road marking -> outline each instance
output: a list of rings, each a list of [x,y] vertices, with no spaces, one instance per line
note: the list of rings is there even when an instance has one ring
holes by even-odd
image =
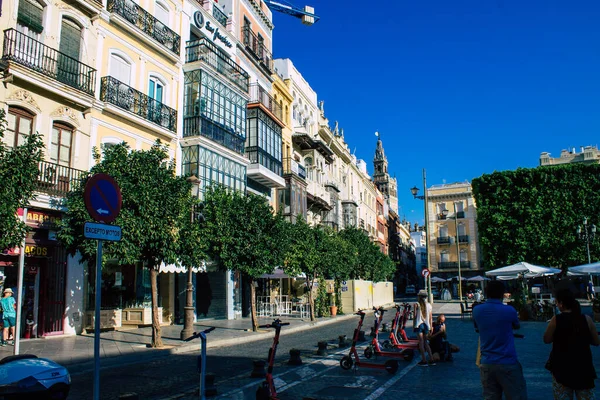
[[[387,389],[398,381],[402,378],[416,366],[419,359],[418,357],[415,357],[412,363],[403,369],[401,372],[390,379],[382,386],[380,387],[367,397],[363,400],[374,400],[380,397]]]

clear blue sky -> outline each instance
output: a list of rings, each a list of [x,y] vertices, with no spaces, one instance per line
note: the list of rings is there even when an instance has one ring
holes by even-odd
[[[332,125],[336,119],[344,129],[347,142],[358,157],[366,160],[371,172],[376,142],[375,130],[381,132],[391,172],[398,180],[400,213],[412,222],[423,222],[423,203],[413,199],[408,189],[414,185],[422,188],[421,170],[427,168],[427,186],[468,180],[495,171],[538,166],[540,153],[547,150],[555,158],[561,149],[600,144],[600,2],[596,0],[418,0],[359,1],[355,0],[292,0],[296,6],[313,5],[321,20],[309,28],[297,19],[274,11],[274,57],[291,59],[325,104],[326,115]]]

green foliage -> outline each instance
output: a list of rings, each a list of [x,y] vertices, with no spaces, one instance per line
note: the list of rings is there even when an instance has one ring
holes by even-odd
[[[396,267],[393,261],[386,255],[382,253],[377,245],[371,242],[367,235],[364,234],[363,231],[352,227],[340,231],[341,238],[347,242],[350,250],[352,249],[351,254],[355,256],[348,259],[352,262],[349,272],[350,279],[362,279],[376,282],[383,281],[390,279],[396,271]]]
[[[330,315],[330,311],[329,296],[327,290],[325,279],[321,275],[318,279],[317,294],[316,298],[315,303],[316,314],[320,317],[326,317]]]
[[[585,245],[577,236],[576,229],[586,216],[590,224],[600,225],[600,165],[567,164],[563,165],[529,169],[521,168],[514,171],[506,171],[483,175],[472,182],[473,192],[477,207],[477,219],[479,240],[486,268],[491,269],[523,261],[535,264],[556,267],[564,269],[569,266],[587,263],[587,255]],[[594,260],[600,257],[599,240],[590,241],[590,250]]]
[[[91,174],[104,173],[111,175],[120,186],[123,200],[122,209],[114,224],[120,226],[123,232],[121,242],[104,242],[104,258],[114,260],[121,265],[129,265],[142,261],[151,271],[153,314],[157,316],[157,299],[156,278],[158,269],[162,263],[169,264],[183,261],[187,264],[195,263],[202,254],[202,248],[195,250],[186,240],[186,235],[190,233],[190,223],[191,207],[194,203],[191,192],[191,183],[184,177],[176,176],[174,162],[168,158],[167,148],[157,141],[148,151],[133,150],[125,143],[104,149],[102,161],[99,153],[95,151],[94,157],[98,163],[91,168]],[[58,237],[72,255],[78,250],[84,261],[94,261],[96,254],[96,241],[85,239],[83,235],[83,224],[91,220],[84,205],[83,194],[87,179],[83,179],[68,195],[66,199],[67,212],[62,221]],[[153,324],[153,347],[161,347],[160,326],[156,317]]]
[[[6,127],[5,111],[0,109],[0,233],[0,250],[20,246],[27,230],[25,223],[16,217],[17,209],[27,207],[29,203],[34,197],[35,188],[39,172],[38,165],[43,159],[43,153],[44,145],[41,135],[36,133],[27,137],[24,143],[16,147],[8,146],[3,140]]]
[[[342,294],[341,287],[341,279],[335,279],[334,282],[334,303],[338,308],[338,314],[340,315],[344,315],[343,311],[341,298]]]

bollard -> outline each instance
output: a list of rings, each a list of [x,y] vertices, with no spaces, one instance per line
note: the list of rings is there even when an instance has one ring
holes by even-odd
[[[118,398],[120,400],[139,400],[139,396],[135,393],[122,393],[124,394],[120,394]]]
[[[302,365],[302,361],[300,355],[300,350],[296,349],[292,349],[289,351],[290,357],[290,358],[288,362],[288,365]]]
[[[375,336],[375,329],[376,328],[372,327],[370,329],[370,336],[373,337]]]
[[[320,341],[319,343],[318,341],[318,346],[317,355],[326,356],[327,354],[328,341]]]
[[[253,368],[254,368],[251,374],[251,378],[264,378],[266,375],[265,369],[266,362],[263,360],[256,360],[254,361],[253,362]]]
[[[205,377],[205,394],[207,397],[211,396],[215,396],[219,393],[217,393],[217,389],[215,383],[216,375],[212,373],[207,373]]]
[[[359,331],[358,341],[366,341],[365,332],[365,331],[360,330],[362,331]]]
[[[347,345],[346,335],[340,335],[339,338],[339,348],[343,348],[347,346],[348,344]]]
[[[382,326],[381,332],[388,332],[388,323],[383,323]]]

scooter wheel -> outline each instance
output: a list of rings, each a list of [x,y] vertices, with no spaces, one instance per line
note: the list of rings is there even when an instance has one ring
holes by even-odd
[[[270,398],[270,394],[267,386],[266,388],[264,384],[260,386],[259,387],[256,392],[256,400],[269,400]]]
[[[405,352],[403,358],[404,356],[404,360],[409,362],[413,360],[414,356],[414,350],[409,350]]]
[[[395,374],[399,368],[397,360],[388,360],[387,362],[386,360],[385,367],[386,371],[391,374]]]
[[[373,355],[373,350],[372,346],[368,346],[364,351],[364,356],[368,359],[370,359]]]
[[[383,347],[386,349],[390,349],[394,346],[392,346],[390,341],[389,340],[385,340],[383,343]]]
[[[353,362],[350,356],[344,356],[340,361],[340,365],[342,369],[347,370],[351,369],[353,365]]]

